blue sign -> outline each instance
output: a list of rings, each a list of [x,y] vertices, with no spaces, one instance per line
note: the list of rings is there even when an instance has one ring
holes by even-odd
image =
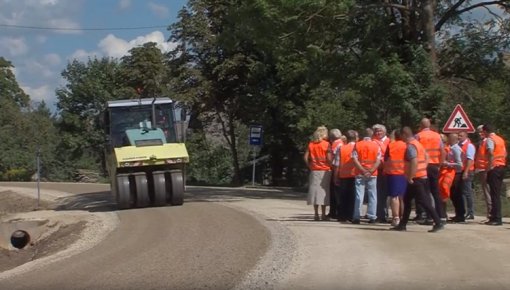
[[[259,125],[251,125],[249,129],[250,129],[249,136],[249,144],[254,146],[258,146],[262,145],[263,128]]]

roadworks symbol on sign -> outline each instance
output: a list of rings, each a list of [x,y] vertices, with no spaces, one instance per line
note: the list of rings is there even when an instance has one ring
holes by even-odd
[[[443,128],[443,133],[455,133],[459,132],[464,131],[471,133],[475,132],[475,129],[461,105],[457,104],[451,115]]]

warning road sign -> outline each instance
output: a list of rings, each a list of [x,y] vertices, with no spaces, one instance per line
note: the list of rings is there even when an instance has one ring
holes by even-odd
[[[461,105],[458,103],[444,126],[442,131],[445,133],[455,133],[459,132],[464,131],[471,133],[475,132],[475,129]]]

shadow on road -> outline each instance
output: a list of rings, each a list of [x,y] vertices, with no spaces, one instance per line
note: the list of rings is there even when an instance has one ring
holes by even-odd
[[[58,211],[67,210],[83,210],[91,212],[104,212],[115,211],[116,207],[115,202],[112,196],[110,191],[104,191],[100,192],[96,192],[84,193],[68,197],[57,199],[58,206],[54,209]]]
[[[306,192],[300,192],[289,190],[272,190],[236,188],[211,188],[189,187],[186,196],[186,202],[209,202],[213,201],[230,202],[235,202],[241,200],[241,198],[256,199],[275,199],[298,200],[304,200],[306,196]]]
[[[239,202],[242,198],[257,199],[276,199],[303,200],[307,193],[295,192],[288,190],[261,190],[226,188],[216,188],[188,187],[185,197],[185,204],[189,202]],[[103,212],[116,211],[116,204],[113,196],[110,191],[94,191],[90,192],[85,192],[68,197],[57,199],[58,204],[55,210],[83,210],[91,212]],[[313,215],[311,218],[307,216],[302,218],[303,221],[309,218],[313,220]]]

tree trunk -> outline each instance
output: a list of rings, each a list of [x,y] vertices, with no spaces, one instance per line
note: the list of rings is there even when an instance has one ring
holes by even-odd
[[[425,39],[426,47],[430,55],[430,59],[435,71],[437,62],[436,50],[435,39],[435,26],[434,13],[436,6],[436,0],[423,0],[422,5],[424,6],[422,7],[423,13],[422,22]]]
[[[238,186],[242,185],[240,165],[239,164],[239,159],[238,155],[236,138],[235,121],[233,117],[229,114],[228,121],[228,127],[230,142],[229,144],[232,155],[232,163],[234,171],[233,174],[232,181],[233,185]]]

